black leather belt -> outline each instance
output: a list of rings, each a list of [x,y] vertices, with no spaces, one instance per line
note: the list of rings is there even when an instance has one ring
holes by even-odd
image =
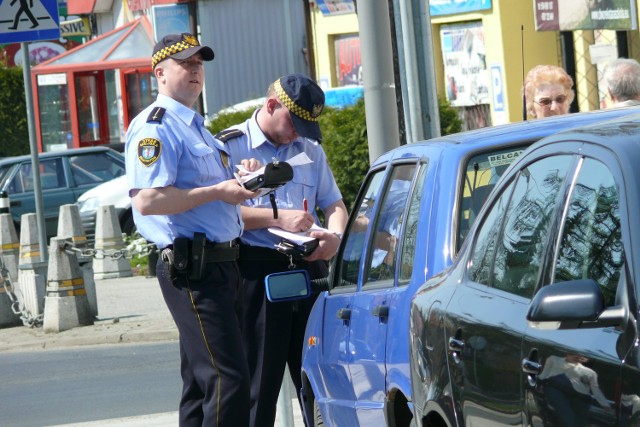
[[[207,241],[204,248],[204,263],[208,263],[232,261],[237,261],[239,257],[239,243],[237,239],[225,242],[215,242]],[[166,248],[173,249],[173,245],[168,245]]]
[[[236,261],[239,256],[239,245],[236,239],[231,241],[223,242],[207,242],[204,251],[204,262],[207,263],[231,261]]]

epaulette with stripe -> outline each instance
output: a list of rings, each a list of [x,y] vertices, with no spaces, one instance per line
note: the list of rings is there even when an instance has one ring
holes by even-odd
[[[242,130],[236,129],[226,129],[219,132],[215,135],[215,138],[225,143],[231,139],[242,136],[245,134]]]
[[[166,109],[161,107],[156,107],[154,108],[153,108],[147,119],[147,123],[151,123],[153,122],[157,123],[161,123],[164,113],[165,115]]]

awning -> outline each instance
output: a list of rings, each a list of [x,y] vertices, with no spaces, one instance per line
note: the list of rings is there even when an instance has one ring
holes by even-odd
[[[110,12],[113,4],[113,0],[67,0],[67,10],[69,15],[89,14],[94,13],[103,13]]]
[[[87,70],[101,70],[123,68],[151,68],[151,58],[153,47],[153,39],[151,26],[147,17],[143,16],[75,48],[40,64],[32,68],[32,74],[44,74],[60,72],[66,72],[70,70],[82,71]]]

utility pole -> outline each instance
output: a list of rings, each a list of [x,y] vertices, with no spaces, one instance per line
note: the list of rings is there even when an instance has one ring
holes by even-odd
[[[433,55],[433,42],[429,7],[429,3],[422,0],[393,0],[397,32],[397,40],[400,71],[400,77],[406,128],[406,141],[409,143],[440,136],[440,124]]]
[[[357,13],[360,37],[365,107],[370,163],[374,162],[380,155],[400,145],[393,65],[389,11],[387,1],[357,1]]]

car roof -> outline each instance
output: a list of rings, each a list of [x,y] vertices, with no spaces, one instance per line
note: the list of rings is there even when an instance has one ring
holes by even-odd
[[[409,151],[418,154],[422,151],[428,151],[432,149],[454,149],[458,146],[460,152],[467,152],[497,145],[529,141],[535,141],[561,131],[629,116],[640,114],[640,107],[611,108],[612,109],[570,114],[477,129],[435,138],[401,146],[383,154],[374,162],[374,166],[388,161],[394,158],[403,157]]]
[[[87,147],[53,151],[39,153],[38,159],[44,159],[54,157],[78,155],[79,154],[102,152],[112,152],[117,153],[116,151],[107,147],[97,146]],[[31,160],[31,153],[26,155],[23,155],[4,158],[0,160],[0,166],[9,164],[20,163],[26,161]]]

